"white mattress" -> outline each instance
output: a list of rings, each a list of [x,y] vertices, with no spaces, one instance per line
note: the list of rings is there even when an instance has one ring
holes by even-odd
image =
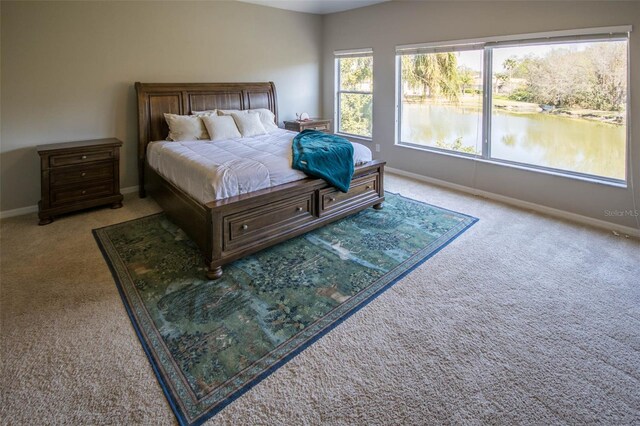
[[[277,129],[268,134],[249,138],[237,138],[214,142],[206,141],[187,141],[179,142],[159,141],[149,143],[147,150],[147,160],[150,166],[162,176],[202,203],[213,201],[270,187],[306,178],[305,173],[292,169],[292,139],[298,133]],[[369,148],[357,143],[352,143],[354,147],[354,163],[358,165],[372,160],[372,154]]]

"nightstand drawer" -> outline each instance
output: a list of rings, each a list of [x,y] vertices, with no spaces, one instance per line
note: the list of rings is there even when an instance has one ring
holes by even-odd
[[[331,132],[331,120],[313,119],[312,120],[302,121],[284,121],[285,129],[293,131],[300,132],[304,130],[314,130],[326,132]]]
[[[113,178],[114,172],[114,166],[113,162],[107,162],[96,165],[72,167],[64,167],[50,170],[50,184],[53,186],[57,186],[71,183],[98,180],[109,180]]]
[[[53,188],[50,195],[51,201],[51,205],[54,206],[97,198],[112,195],[114,192],[114,185],[113,181],[105,181],[103,182],[81,184],[63,187]]]
[[[49,167],[56,167],[68,165],[79,164],[102,160],[108,160],[113,158],[114,149],[109,149],[107,150],[84,151],[82,152],[68,154],[50,155],[49,158]]]
[[[307,130],[305,129],[313,130],[322,131],[326,132],[329,131],[329,123],[322,123],[324,124],[305,125],[301,126],[302,130]]]

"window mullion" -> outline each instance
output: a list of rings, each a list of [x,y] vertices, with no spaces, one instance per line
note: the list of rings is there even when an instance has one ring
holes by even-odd
[[[341,86],[340,75],[340,60],[338,57],[335,61],[334,74],[336,77],[336,86],[334,91],[335,95],[334,96],[335,100],[334,105],[334,133],[339,131],[340,107],[340,90]]]
[[[401,143],[401,136],[402,108],[402,92],[403,94],[402,85],[402,71],[403,73],[401,55],[396,55],[396,94],[395,98],[396,106],[396,118],[395,122],[396,132],[396,139],[395,143]]]
[[[487,159],[491,158],[491,128],[492,106],[492,66],[493,50],[490,48],[485,48],[483,57],[484,61],[483,66],[483,95],[482,142],[482,158]]]

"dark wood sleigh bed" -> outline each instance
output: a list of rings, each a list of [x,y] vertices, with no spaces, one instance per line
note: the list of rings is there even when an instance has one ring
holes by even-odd
[[[180,227],[202,250],[208,268],[207,277],[213,279],[221,278],[223,265],[245,256],[370,207],[381,208],[384,200],[383,180],[385,163],[375,160],[355,168],[349,193],[343,193],[330,186],[323,179],[309,178],[204,204],[196,200],[155,172],[146,161],[148,142],[167,139],[168,129],[163,114],[168,113],[187,115],[194,111],[218,109],[243,109],[269,108],[275,115],[276,125],[278,121],[276,91],[273,83],[138,83],[134,84],[137,92],[139,144],[138,149],[139,188],[140,198],[150,194],[164,210],[168,218]]]

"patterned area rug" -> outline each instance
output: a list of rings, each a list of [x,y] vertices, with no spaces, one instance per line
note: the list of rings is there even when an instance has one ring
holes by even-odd
[[[200,252],[181,230],[159,214],[95,230],[94,235],[110,267],[133,325],[180,425],[198,425],[215,414],[393,284],[418,265],[436,253],[478,220],[472,217],[387,193],[383,211],[370,209],[227,265],[220,280],[208,282]]]

